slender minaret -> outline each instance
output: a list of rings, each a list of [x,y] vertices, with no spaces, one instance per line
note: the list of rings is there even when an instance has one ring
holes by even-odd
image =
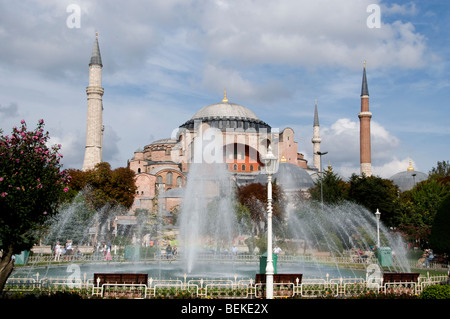
[[[317,101],[316,99],[315,104],[314,120],[313,127],[313,136],[312,140],[313,146],[313,156],[314,166],[320,171],[321,167],[320,162],[321,160],[320,155],[316,154],[320,151],[320,147],[321,139],[319,133],[319,120],[317,106]]]
[[[364,62],[363,77],[362,81],[361,98],[361,111],[358,116],[360,120],[360,167],[361,175],[364,174],[368,177],[372,176],[371,155],[371,141],[370,122],[372,114],[369,110],[369,95],[366,75],[365,60]]]
[[[102,118],[103,109],[102,98],[104,90],[101,86],[102,74],[102,63],[98,41],[98,35],[97,33],[89,65],[89,85],[86,89],[87,97],[87,121],[86,138],[85,155],[82,170],[84,171],[94,168],[96,164],[102,162],[103,129]]]

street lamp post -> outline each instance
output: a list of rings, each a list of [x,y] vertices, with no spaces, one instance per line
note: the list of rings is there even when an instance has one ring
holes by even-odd
[[[322,168],[322,156],[327,154],[329,152],[321,152],[319,151],[315,153],[320,156],[320,171],[323,175]],[[322,174],[321,181],[321,198],[322,212],[323,210],[323,176]]]
[[[375,214],[377,221],[377,250],[380,246],[380,238],[379,229],[380,217],[381,213],[379,211],[377,207],[377,210]]]
[[[274,271],[272,251],[272,175],[277,172],[279,163],[277,157],[273,155],[272,151],[269,145],[267,155],[263,159],[265,166],[266,173],[268,177],[267,195],[268,199],[267,209],[268,213],[267,222],[268,223],[267,230],[268,241],[267,244],[267,253],[266,276],[266,299],[273,299],[273,277]]]

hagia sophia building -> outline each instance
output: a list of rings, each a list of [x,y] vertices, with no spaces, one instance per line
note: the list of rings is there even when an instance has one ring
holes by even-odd
[[[212,134],[220,137],[220,148],[216,150],[237,186],[266,181],[262,158],[266,155],[269,144],[280,163],[277,182],[287,189],[305,191],[314,185],[313,179],[321,169],[320,146],[321,141],[317,101],[312,116],[313,132],[312,145],[314,157],[310,164],[298,150],[298,144],[294,139],[294,129],[287,127],[280,131],[272,129],[270,125],[262,120],[251,110],[241,105],[228,101],[226,90],[221,101],[202,107],[186,122],[180,124],[177,132],[172,136],[152,142],[138,149],[128,161],[127,166],[135,172],[135,179],[137,190],[134,203],[129,212],[139,209],[153,210],[157,204],[155,198],[162,197],[162,207],[168,214],[180,204],[184,195],[184,188],[191,163],[197,162],[198,146],[204,139],[205,134]],[[96,164],[102,162],[103,134],[104,127],[102,121],[103,106],[102,99],[104,91],[101,85],[102,70],[103,66],[99,46],[98,37],[96,37],[89,65],[89,84],[86,90],[87,96],[87,122],[85,155],[82,170],[93,169]],[[369,110],[369,96],[365,66],[364,64],[361,94],[361,111],[358,115],[360,122],[360,160],[361,174],[372,176],[370,140],[370,122],[372,115]],[[399,179],[414,176],[414,184],[426,178],[426,174],[414,171],[411,166],[405,172],[397,173]],[[289,176],[289,181],[283,181],[284,176]],[[200,153],[205,150],[201,148]]]

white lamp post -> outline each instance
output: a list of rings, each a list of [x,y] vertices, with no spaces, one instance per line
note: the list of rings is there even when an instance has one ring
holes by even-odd
[[[315,154],[319,155],[320,159],[320,173],[324,174],[323,173],[322,168],[322,156],[328,154],[328,152],[319,152],[319,151],[315,153]],[[323,211],[323,174],[321,177],[321,199],[322,213]]]
[[[377,250],[380,246],[380,239],[379,228],[380,216],[381,214],[377,208],[377,210],[375,214],[377,221]]]
[[[278,158],[273,154],[270,146],[269,145],[267,155],[263,159],[265,166],[266,173],[268,177],[268,204],[267,208],[268,214],[267,222],[268,222],[267,231],[268,235],[267,250],[266,279],[266,299],[273,299],[273,277],[274,271],[272,251],[272,180],[272,175],[277,172],[279,163],[278,162]]]

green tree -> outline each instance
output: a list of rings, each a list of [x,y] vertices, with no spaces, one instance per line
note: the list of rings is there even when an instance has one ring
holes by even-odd
[[[450,176],[450,165],[449,161],[445,162],[446,161],[439,162],[438,160],[437,165],[437,166],[432,168],[429,172],[429,178],[441,178],[445,177]]]
[[[349,200],[362,205],[372,212],[375,213],[377,209],[382,213],[381,218],[384,222],[386,224],[390,226],[395,225],[395,221],[398,204],[398,188],[392,181],[375,176],[368,177],[365,175],[361,176],[354,174],[349,179],[349,184],[348,194]]]
[[[67,185],[70,178],[67,171],[63,170],[60,161],[62,156],[59,152],[60,144],[48,148],[49,133],[44,131],[44,120],[39,120],[36,130],[29,131],[24,120],[21,120],[21,127],[14,127],[11,135],[0,135],[0,249],[2,253],[0,260],[0,292],[3,288],[14,267],[12,256],[32,247],[37,237],[37,230],[50,218],[58,213],[59,201],[68,190]]]
[[[445,178],[432,178],[418,184],[411,190],[403,192],[400,196],[400,213],[398,219],[399,229],[408,236],[410,240],[415,240],[424,245],[428,242],[437,212],[444,199],[450,192],[450,182]]]
[[[450,195],[447,195],[441,203],[437,212],[432,226],[430,238],[430,247],[437,253],[442,253],[450,255]]]
[[[74,191],[73,195],[80,191],[85,190],[85,196],[88,203],[92,208],[97,210],[108,204],[117,205],[121,205],[128,209],[132,206],[135,194],[137,190],[134,179],[135,173],[129,168],[120,167],[112,170],[110,164],[106,162],[102,162],[96,165],[94,169],[84,171],[72,169],[68,171],[72,177],[71,183],[69,185],[70,189]]]
[[[347,199],[348,190],[349,186],[341,177],[333,172],[330,166],[327,170],[323,172],[315,182],[315,187],[310,189],[309,191],[313,200],[322,201],[322,194],[324,203],[336,204],[343,201],[343,200]]]

